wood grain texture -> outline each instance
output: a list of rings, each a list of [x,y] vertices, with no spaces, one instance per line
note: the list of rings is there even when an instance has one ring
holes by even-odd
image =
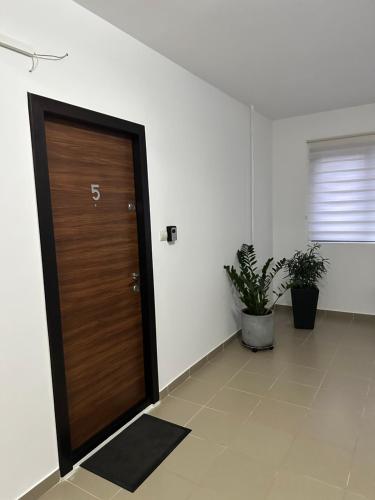
[[[45,121],[48,162],[58,274],[71,437],[72,449],[77,448],[129,409],[145,398],[145,381],[143,351],[143,337],[140,294],[134,293],[132,273],[139,271],[136,213],[128,211],[128,202],[135,200],[132,142],[125,135],[50,117]],[[101,197],[97,202],[92,199],[91,184],[99,184]]]

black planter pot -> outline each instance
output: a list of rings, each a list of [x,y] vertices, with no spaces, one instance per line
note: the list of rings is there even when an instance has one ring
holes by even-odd
[[[291,288],[291,293],[293,310],[294,326],[297,329],[314,329],[315,321],[319,292],[319,288]]]

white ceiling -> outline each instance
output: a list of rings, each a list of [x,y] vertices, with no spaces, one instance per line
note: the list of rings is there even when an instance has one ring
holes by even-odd
[[[238,99],[248,104],[254,104],[257,110],[273,119],[375,102],[375,0],[76,0],[82,5],[187,69]]]

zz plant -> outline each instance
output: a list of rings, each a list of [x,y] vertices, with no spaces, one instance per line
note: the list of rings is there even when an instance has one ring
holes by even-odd
[[[275,276],[285,267],[286,259],[281,259],[272,266],[273,258],[269,258],[259,272],[256,255],[253,245],[243,244],[240,250],[236,251],[239,264],[239,271],[233,266],[224,266],[228,275],[239,295],[240,299],[245,306],[245,313],[250,315],[259,316],[263,316],[270,314],[275,304],[278,300],[289,287],[281,283],[277,290],[272,290],[276,300],[271,301],[270,294],[270,290]]]

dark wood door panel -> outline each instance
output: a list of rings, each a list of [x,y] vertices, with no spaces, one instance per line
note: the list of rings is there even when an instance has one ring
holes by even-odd
[[[77,448],[146,397],[144,366],[144,351],[140,294],[133,291],[133,272],[139,272],[139,264],[136,213],[128,210],[128,202],[135,202],[133,142],[123,134],[48,116],[45,123],[48,163],[59,288],[71,441],[72,449]],[[101,195],[97,201],[93,199],[92,184]]]
[[[159,399],[150,223],[145,132],[141,125],[33,94],[28,94],[44,283],[60,470],[62,476],[70,471],[75,463],[150,404]],[[139,268],[142,277],[140,294],[130,294],[133,283],[128,269]],[[100,184],[101,204],[94,207],[90,187],[92,183]],[[137,213],[127,211],[130,196],[136,203]]]

